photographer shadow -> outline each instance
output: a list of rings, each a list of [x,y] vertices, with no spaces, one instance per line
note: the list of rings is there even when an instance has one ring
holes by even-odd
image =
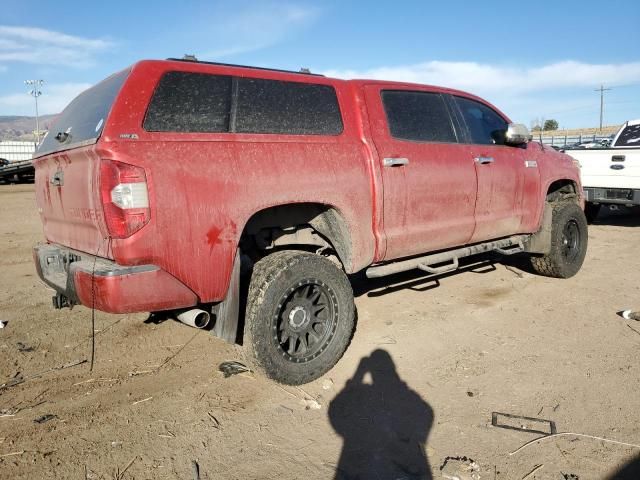
[[[344,442],[336,472],[335,478],[340,480],[389,479],[433,479],[425,451],[426,443],[433,421],[433,409],[399,377],[392,359],[386,351],[379,349],[361,360],[354,375],[329,406],[329,418],[334,429],[343,438]]]
[[[640,455],[639,455],[632,459],[624,466],[618,471],[608,478],[608,480],[636,480],[640,479]]]

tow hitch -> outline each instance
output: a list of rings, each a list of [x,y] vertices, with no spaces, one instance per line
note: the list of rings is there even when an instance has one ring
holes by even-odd
[[[52,298],[53,307],[56,309],[68,308],[72,309],[73,307],[73,303],[69,301],[69,299],[64,295],[60,293],[56,293]]]
[[[80,255],[55,245],[48,244],[46,245],[40,245],[34,248],[34,257],[38,276],[49,286],[55,291],[52,297],[52,304],[55,309],[71,308],[78,303],[75,294],[72,275],[70,265],[81,260]]]

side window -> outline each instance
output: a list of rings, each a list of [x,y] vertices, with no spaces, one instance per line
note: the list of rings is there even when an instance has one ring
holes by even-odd
[[[454,97],[460,109],[471,136],[471,142],[475,144],[489,144],[504,145],[505,136],[508,125],[506,121],[492,109],[481,103],[476,101],[461,97]]]
[[[302,135],[338,135],[343,131],[343,124],[335,91],[331,86],[303,83],[251,78],[238,78],[237,108],[235,118],[235,132],[240,133],[260,133]]]
[[[382,91],[382,101],[386,114],[391,136],[398,139],[428,142],[443,142],[456,143],[457,139],[448,110],[442,96],[436,93],[405,91],[390,91]]]
[[[153,132],[228,132],[231,106],[231,90],[232,80],[230,76],[221,76],[197,73],[179,72],[167,72],[161,79],[155,91],[148,108],[143,125],[145,130]]]
[[[621,133],[616,142],[615,147],[633,147],[640,146],[640,123],[633,125],[628,125]]]

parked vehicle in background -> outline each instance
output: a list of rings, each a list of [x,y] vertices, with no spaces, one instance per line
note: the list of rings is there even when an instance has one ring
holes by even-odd
[[[610,140],[606,139],[603,140],[587,142],[585,142],[578,145],[578,148],[583,148],[587,149],[596,148],[605,148],[609,146],[610,144]]]
[[[587,218],[592,222],[597,217],[603,205],[612,205],[633,206],[640,205],[640,119],[629,121],[623,124],[613,139],[609,147],[589,150],[566,150],[567,154],[578,160],[581,166],[581,172],[585,198],[586,202],[585,211]]]
[[[611,145],[611,139],[603,139],[599,140],[592,140],[584,142],[580,142],[569,145],[564,147],[559,148],[565,150],[582,149],[597,149],[606,148]]]
[[[58,308],[80,304],[107,312],[173,311],[186,323],[203,327],[211,316],[214,334],[231,342],[242,341],[252,364],[280,383],[303,384],[323,375],[341,358],[354,330],[355,310],[349,276],[364,271],[369,278],[415,269],[435,274],[456,270],[460,258],[488,251],[509,255],[522,252],[530,254],[533,267],[542,274],[565,279],[578,273],[588,244],[579,171],[571,157],[529,141],[530,133],[484,100],[464,92],[432,86],[369,80],[339,80],[311,74],[192,61],[143,61],[112,76],[78,96],[57,119],[35,156],[37,202],[47,242],[33,249],[39,276],[56,291],[53,304]]]
[[[12,183],[33,182],[34,176],[34,170],[32,166],[31,161],[35,148],[35,143],[28,141],[0,141],[0,183]]]

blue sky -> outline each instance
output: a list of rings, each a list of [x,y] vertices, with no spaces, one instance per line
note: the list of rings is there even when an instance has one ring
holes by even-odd
[[[515,120],[528,124],[539,118],[555,118],[565,128],[597,126],[599,119],[599,96],[594,90],[602,83],[614,89],[606,93],[605,124],[615,124],[640,116],[640,4],[639,0],[581,1],[538,1],[519,4],[502,0],[430,2],[424,0],[386,2],[364,1],[234,1],[133,1],[111,0],[107,2],[73,1],[55,2],[6,0],[0,19],[0,115],[33,115],[33,101],[22,81],[39,77],[46,81],[40,101],[43,113],[58,113],[79,91],[141,58],[164,58],[193,52],[199,59],[291,69],[307,67],[314,71],[347,78],[361,77],[405,80],[460,88],[487,98]]]

